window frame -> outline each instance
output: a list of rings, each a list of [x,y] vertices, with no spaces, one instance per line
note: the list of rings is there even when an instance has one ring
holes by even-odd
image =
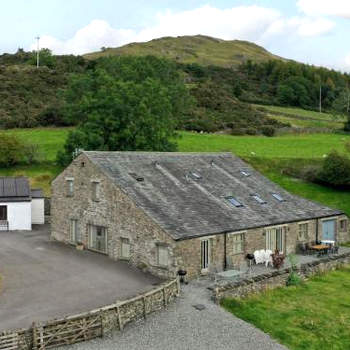
[[[284,202],[285,200],[279,193],[275,193],[275,192],[271,194],[273,198],[277,200],[279,202]]]
[[[88,249],[95,252],[103,254],[108,255],[108,228],[105,226],[98,225],[92,224],[88,224]],[[99,229],[99,228],[104,230],[104,236],[105,238],[104,242],[105,246],[105,251],[97,249],[92,246],[92,231],[90,231],[94,228]]]
[[[245,238],[247,231],[242,231],[238,232],[234,232],[229,234],[229,235],[232,240],[232,251],[233,255],[237,255],[244,254],[245,250]],[[237,241],[234,239],[239,236],[241,236],[241,240]],[[240,251],[237,251],[236,247],[239,246],[241,247]]]
[[[1,207],[3,211],[1,212],[5,214],[6,218],[0,218],[0,221],[8,221],[8,206],[6,205],[0,205],[0,209]]]
[[[169,264],[169,249],[168,245],[159,243],[161,244],[157,244],[157,266],[163,268],[167,268]],[[162,264],[161,260],[161,256],[160,252],[163,248],[164,252],[165,250],[167,255],[166,258],[167,261],[166,264]]]
[[[91,183],[91,197],[94,202],[99,202],[100,200],[100,181],[98,180],[92,180]]]
[[[340,232],[347,232],[348,230],[348,219],[344,218],[345,219],[341,219],[339,222],[339,228]],[[342,223],[344,223],[344,228],[342,224]]]
[[[244,205],[233,196],[229,195],[231,196],[226,196],[225,199],[230,205],[236,208],[244,207],[242,206]]]
[[[264,199],[263,200],[261,196],[257,194],[253,194],[252,197],[257,203],[261,205],[266,204],[267,204],[267,200],[266,202]]]
[[[66,183],[66,197],[73,197],[74,195],[74,178],[67,178],[65,179]]]
[[[299,222],[298,225],[298,241],[308,241],[310,233],[310,221],[305,221],[307,222]],[[301,229],[303,225],[307,225],[306,228],[306,235],[304,231],[303,233],[303,236],[301,236]]]
[[[81,238],[79,232],[79,226],[78,219],[73,219],[75,218],[71,219],[70,220],[70,242],[75,245],[81,243]],[[75,240],[73,240],[73,226],[75,233],[74,231]]]
[[[125,237],[121,237],[120,255],[120,258],[123,260],[130,260],[131,256],[131,246],[130,239]],[[127,256],[123,254],[124,250],[123,247],[125,244],[129,246],[128,249],[128,254]]]

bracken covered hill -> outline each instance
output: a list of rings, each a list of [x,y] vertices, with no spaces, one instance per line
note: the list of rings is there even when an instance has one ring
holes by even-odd
[[[171,59],[181,63],[196,63],[204,66],[213,65],[225,67],[236,66],[243,62],[250,60],[257,62],[267,61],[273,59],[285,60],[284,59],[272,54],[262,47],[250,42],[238,40],[228,41],[201,35],[196,36],[166,37],[142,43],[133,43],[117,48],[104,48],[99,52],[91,53],[84,56],[89,59],[95,59],[99,57],[119,55],[129,55],[142,56],[151,55]]]

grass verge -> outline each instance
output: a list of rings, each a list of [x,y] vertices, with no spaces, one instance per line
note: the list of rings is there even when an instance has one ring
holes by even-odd
[[[240,300],[236,299],[226,299],[222,301],[222,306],[227,310],[242,319],[256,326],[292,350],[330,350],[339,350],[350,349],[350,268],[344,268],[324,275],[316,276],[300,286],[279,288],[259,295]]]

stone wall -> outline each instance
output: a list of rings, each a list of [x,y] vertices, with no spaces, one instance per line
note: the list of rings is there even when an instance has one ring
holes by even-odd
[[[266,248],[266,241],[265,232],[268,227],[259,228],[242,231],[244,235],[243,252],[239,254],[235,254],[233,248],[233,234],[219,234],[212,236],[191,239],[177,242],[176,246],[175,255],[178,256],[178,264],[180,268],[187,271],[189,280],[195,278],[202,274],[201,267],[201,240],[205,239],[209,239],[210,245],[210,263],[216,271],[223,271],[225,264],[225,235],[226,235],[226,266],[240,265],[245,262],[245,257],[247,253],[253,253],[254,251]],[[315,219],[279,225],[286,227],[285,244],[285,255],[296,253],[298,245],[303,242],[311,242],[322,239],[322,219]],[[342,232],[340,229],[340,221],[348,218],[344,215],[336,217],[336,240],[341,243],[350,240],[349,231],[349,224],[346,231]],[[309,223],[309,229],[308,237],[304,240],[300,240],[299,233],[299,225],[302,223]]]
[[[107,231],[107,238],[108,244],[107,255],[115,260],[122,259],[121,252],[122,239],[128,239],[130,243],[130,254],[129,263],[162,278],[174,278],[178,270],[177,258],[174,254],[175,241],[157,225],[121,190],[83,154],[82,154],[52,182],[51,215],[51,238],[70,244],[70,219],[77,220],[82,242],[85,247],[89,248],[88,226],[93,225],[105,227]],[[157,248],[158,244],[167,245],[169,258],[167,266],[158,266]],[[99,195],[97,201],[92,198],[92,181],[99,181]],[[72,197],[67,196],[67,179],[74,179],[74,193]]]
[[[213,290],[213,299],[217,302],[224,298],[244,298],[250,295],[255,294],[279,287],[286,286],[286,283],[291,270],[290,268],[286,268],[277,270],[260,275],[236,281],[223,281],[218,283]],[[306,279],[314,275],[337,269],[343,266],[350,264],[350,252],[339,255],[326,257],[310,263],[303,264],[295,270],[302,279]]]
[[[141,319],[145,319],[147,315],[156,311],[166,308],[180,293],[180,287],[179,280],[177,279],[165,283],[152,290],[127,300],[123,301],[81,314],[69,316],[65,318],[39,323],[33,323],[32,327],[28,329],[14,330],[0,332],[0,350],[36,350],[49,348],[72,344],[107,335],[116,330],[122,330],[129,323]]]

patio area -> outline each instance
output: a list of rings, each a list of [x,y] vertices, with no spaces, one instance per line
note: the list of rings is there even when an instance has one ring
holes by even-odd
[[[249,263],[247,260],[237,268],[211,274],[212,279],[216,281],[238,281],[243,279],[250,278],[279,270],[270,265],[266,266],[265,264],[258,264],[252,263],[249,269]],[[295,254],[295,261],[297,266],[305,264],[311,263],[324,258],[328,256],[332,257],[332,256],[336,257],[346,253],[350,253],[350,247],[339,247],[339,250],[337,254],[330,254],[320,255],[316,253],[309,255],[305,255]],[[291,264],[287,256],[281,269],[291,267]]]

